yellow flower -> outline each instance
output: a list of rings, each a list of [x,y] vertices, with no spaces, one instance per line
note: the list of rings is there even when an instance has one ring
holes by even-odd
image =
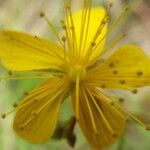
[[[128,115],[138,122],[148,130],[150,126],[147,126],[125,109],[118,104],[114,99],[114,97],[105,92],[105,89],[123,89],[137,92],[136,88],[150,85],[150,60],[142,51],[139,47],[132,45],[126,45],[119,48],[113,53],[107,57],[104,54],[121,40],[125,36],[123,35],[110,44],[109,46],[105,47],[105,39],[128,10],[126,8],[116,21],[112,25],[108,30],[107,27],[107,23],[110,18],[108,14],[111,6],[111,3],[105,11],[102,7],[92,8],[91,5],[91,0],[86,0],[82,10],[78,12],[72,13],[70,2],[65,3],[65,7],[66,21],[61,21],[65,34],[61,39],[53,26],[43,12],[40,17],[44,17],[48,23],[52,31],[56,36],[58,38],[59,44],[24,33],[13,31],[0,31],[0,57],[1,61],[7,69],[21,76],[1,77],[3,79],[13,80],[29,78],[42,78],[46,80],[34,90],[29,93],[18,105],[15,110],[17,110],[13,125],[14,129],[18,135],[32,143],[42,143],[52,136],[56,128],[60,106],[63,101],[65,95],[69,94],[74,112],[74,116],[85,136],[93,148],[100,149],[105,146],[111,145],[123,132]],[[35,76],[22,76],[22,74],[26,74],[31,73]],[[2,118],[5,118],[9,113],[2,114]],[[100,58],[105,58],[104,60]]]

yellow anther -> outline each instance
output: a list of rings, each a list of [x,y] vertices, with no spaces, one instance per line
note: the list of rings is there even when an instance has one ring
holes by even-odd
[[[6,118],[6,113],[2,113],[4,114],[1,114],[1,118],[4,118],[2,119]]]
[[[93,47],[97,44],[94,42],[92,42],[91,45]]]
[[[42,10],[40,13],[40,17],[44,17],[45,15],[45,14]]]
[[[138,90],[137,89],[133,89],[132,92],[134,94],[138,93]]]
[[[70,10],[71,8],[70,4],[66,4],[66,9]]]
[[[110,2],[108,6],[110,8],[114,7],[113,6],[113,2]]]
[[[13,105],[14,108],[18,107],[18,105],[19,104],[15,103]]]
[[[62,36],[62,40],[65,44],[66,38],[66,36]]]
[[[150,125],[146,125],[145,128],[146,130],[150,131]]]

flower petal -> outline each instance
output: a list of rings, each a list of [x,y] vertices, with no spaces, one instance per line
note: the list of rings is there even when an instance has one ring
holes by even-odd
[[[105,15],[105,11],[102,7],[99,7],[95,8],[90,8],[86,10],[86,9],[81,10],[77,12],[73,13],[73,19],[75,30],[77,41],[77,43],[79,47],[79,51],[84,51],[85,53],[88,52],[88,49],[94,41],[96,45],[100,40],[101,40],[106,33],[107,29],[106,25],[102,28],[102,32],[98,35],[98,37],[96,41],[95,40],[93,41],[95,35],[98,30],[99,27],[102,22],[103,19]],[[97,53],[96,51],[98,51],[104,47],[105,39],[104,39],[102,43],[98,46],[94,53],[93,56],[97,55]],[[84,41],[85,43],[85,49],[83,49],[84,45]],[[83,16],[83,11],[86,12]],[[90,16],[88,20],[88,15]],[[82,46],[79,45],[82,44]],[[87,29],[88,27],[88,31]]]
[[[140,48],[133,45],[128,45],[121,47],[118,49],[100,65],[96,68],[91,69],[91,70],[88,77],[87,76],[87,81],[91,84],[95,84],[98,86],[104,86],[107,88],[120,88],[127,89],[141,87],[150,85],[150,60],[149,58]]]
[[[29,70],[48,69],[56,69],[60,70],[63,64],[61,59],[59,58],[63,57],[63,51],[60,47],[53,43],[49,41],[24,33],[12,31],[0,31],[0,58],[5,67],[12,71],[24,71]]]
[[[60,107],[64,94],[68,87],[68,82],[62,78],[52,78],[47,81],[34,90],[25,98],[19,103],[18,110],[15,117],[13,127],[17,134],[24,139],[32,143],[41,143],[45,141],[50,138],[53,134],[56,127]]]
[[[78,122],[87,139],[92,146],[93,148],[98,149],[98,150],[102,148],[110,145],[113,144],[116,139],[116,138],[120,137],[124,129],[125,124],[126,120],[123,113],[118,109],[109,102],[107,97],[105,96],[97,90],[83,89],[84,88],[80,89],[79,102],[79,117]],[[73,104],[74,109],[75,107],[75,102],[74,95],[72,100]]]

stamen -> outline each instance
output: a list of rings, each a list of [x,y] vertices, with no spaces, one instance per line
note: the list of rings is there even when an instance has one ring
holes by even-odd
[[[5,80],[19,80],[32,79],[43,79],[52,77],[50,76],[17,76],[19,77],[15,76],[17,77],[0,77],[0,79]]]
[[[97,46],[96,41],[101,34],[106,24],[109,19],[109,16],[108,18],[107,14],[103,17],[102,21],[101,21],[99,26],[92,40],[92,42],[88,49],[86,56],[88,60],[89,56],[90,58],[91,52],[92,54],[95,50]],[[96,43],[94,45],[94,47],[92,43]]]
[[[41,11],[40,16],[41,17],[43,17],[45,19],[49,26],[51,30],[58,40],[63,47],[63,44],[60,37],[59,36],[59,35],[55,29],[55,28],[52,24],[48,18],[43,11],[42,13]]]
[[[24,94],[25,97],[29,95],[29,92],[27,91],[25,91]]]
[[[71,27],[70,28],[72,33],[72,37],[73,49],[72,49],[74,53],[75,48],[77,50],[78,49],[77,42],[76,32],[75,31],[73,18],[71,8],[71,1],[69,0],[70,8],[69,10],[68,8],[69,14],[69,15],[71,23]]]
[[[66,36],[62,36],[62,40],[64,44],[64,57],[66,62],[66,54],[67,56],[66,51],[67,53],[66,44]]]
[[[115,103],[117,106],[118,107],[127,114],[134,120],[142,126],[146,128],[147,127],[149,127],[149,125],[147,126],[140,120],[130,112],[120,105],[116,103]]]
[[[91,61],[91,65],[93,62],[94,61],[100,57],[102,55],[111,49],[118,44],[121,40],[125,38],[126,34],[124,34],[122,35],[114,41],[107,47],[99,53],[99,54],[95,59]],[[93,52],[98,48],[99,44],[101,44],[101,42],[97,44],[93,51]],[[112,67],[114,66],[109,66]]]
[[[76,119],[78,122],[79,116],[79,83],[80,79],[78,75],[76,78],[76,82],[75,95],[76,99],[75,97],[75,109]]]
[[[92,111],[92,109],[89,103],[89,101],[86,94],[84,89],[83,88],[83,93],[85,98],[88,109],[90,116],[92,125],[95,132],[96,133],[98,133],[96,125]]]
[[[124,10],[114,23],[113,23],[107,32],[101,39],[97,44],[97,45],[94,49],[93,51],[95,51],[98,46],[103,42],[106,37],[107,35],[108,37],[108,33],[109,35],[112,31],[120,21],[125,15],[129,9],[129,6],[127,6],[127,8],[126,6]],[[114,47],[112,46],[116,45],[116,43],[117,43],[126,35],[122,35],[124,36],[117,39],[117,40],[110,45],[110,47]]]
[[[113,136],[117,134],[116,133],[115,134],[109,122],[105,116],[103,112],[98,105],[95,99],[89,90],[87,89],[88,92],[94,104],[102,118],[108,129],[110,131]]]
[[[64,91],[62,89],[57,92],[51,97],[50,96],[50,100],[47,101],[44,105],[40,107],[40,109],[32,111],[31,113],[31,117],[22,125],[25,127],[36,117],[37,117],[38,114],[51,103],[54,101],[52,100],[55,100],[59,95],[60,97],[60,94]],[[63,95],[62,95],[60,99],[62,99]],[[55,91],[54,90],[54,92],[55,92]]]
[[[89,31],[89,26],[91,14],[92,2],[91,0],[88,0],[87,4],[87,8],[85,5],[86,8],[85,8],[87,12],[86,13],[88,14],[85,14],[85,20],[84,18],[85,22],[84,24],[86,25],[83,25],[87,27],[84,28],[85,32],[85,36],[83,36],[84,40],[83,38],[83,47],[81,53],[82,51],[81,55],[84,55],[86,43]],[[92,46],[94,47],[95,46],[95,42],[92,42]],[[86,23],[86,21],[87,22],[87,26]],[[82,34],[82,29],[81,32]]]

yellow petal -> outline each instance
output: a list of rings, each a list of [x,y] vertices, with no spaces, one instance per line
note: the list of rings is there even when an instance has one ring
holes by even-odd
[[[24,139],[32,143],[41,143],[49,139],[53,134],[56,127],[61,102],[64,95],[64,93],[68,87],[68,82],[63,79],[59,78],[52,78],[47,81],[34,90],[25,98],[19,103],[18,110],[15,117],[13,127],[17,134]]]
[[[144,54],[144,53],[140,48],[133,45],[128,45],[121,47],[118,49],[103,62],[103,64],[99,65],[96,69],[92,69],[90,72],[88,78],[87,76],[87,81],[91,84],[95,84],[99,86],[104,86],[107,88],[120,88],[127,89],[139,87],[146,86],[150,85],[150,61],[149,57]]]
[[[119,138],[124,130],[124,128],[126,120],[123,113],[118,109],[111,105],[111,104],[106,96],[99,91],[87,89],[82,88],[81,90],[80,88],[79,103],[79,115],[78,122],[81,128],[87,139],[93,148],[98,150],[104,147],[106,147],[114,143],[117,138]],[[72,100],[74,109],[75,109],[75,102],[74,95]]]
[[[62,61],[59,57],[63,57],[63,50],[58,46],[50,41],[44,40],[28,34],[19,32],[11,31],[0,31],[0,59],[6,68],[12,71],[24,71],[29,70],[48,69],[56,69],[61,70],[62,65],[63,65]]]
[[[99,27],[105,15],[105,10],[101,7],[96,7],[98,8],[84,9],[77,12],[73,13],[73,22],[74,24],[77,41],[77,44],[79,49],[76,51],[80,51],[83,54],[87,53],[89,48],[94,41],[96,45],[101,39],[102,39],[105,34],[107,29],[106,25],[102,28],[102,32],[101,32],[96,41],[95,40],[93,41],[95,35],[98,30]],[[101,48],[103,48],[105,41],[104,39],[103,42],[100,44],[99,45],[92,56],[95,57],[95,54],[96,56],[98,52],[96,51],[100,51]]]

